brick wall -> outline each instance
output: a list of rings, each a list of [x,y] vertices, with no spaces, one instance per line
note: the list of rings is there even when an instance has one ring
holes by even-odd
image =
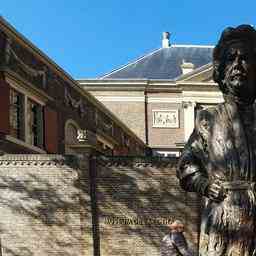
[[[133,158],[120,160],[112,158],[100,164],[101,166],[98,170],[97,179],[99,218],[101,253],[102,256],[133,255],[154,256],[159,255],[161,238],[169,231],[165,224],[171,220],[177,218],[183,221],[187,226],[185,234],[189,242],[194,249],[197,247],[198,237],[199,209],[199,205],[197,197],[192,193],[186,193],[182,191],[178,183],[175,172],[176,161],[168,159],[155,159],[148,162],[143,159],[137,160]]]
[[[166,224],[176,218],[182,220],[187,226],[185,235],[193,248],[197,247],[198,238],[199,206],[197,197],[192,193],[187,193],[181,190],[175,172],[176,159],[161,158],[111,157],[98,157],[96,169],[90,164],[88,156],[84,155],[71,156],[49,155],[5,155],[0,157],[0,234],[3,256],[23,256],[32,255],[43,256],[47,255],[84,256],[94,256],[93,245],[93,237],[98,239],[102,256],[148,255],[152,256],[159,255],[161,238],[168,232]],[[91,184],[96,188],[97,196],[97,209],[93,208],[91,196],[92,189]],[[96,179],[92,181],[92,174]],[[99,227],[94,226],[97,221]]]
[[[12,256],[17,255],[22,256],[35,255],[39,256],[54,255],[76,256],[87,255],[93,255],[92,250],[91,229],[90,224],[91,222],[88,185],[88,180],[85,174],[82,178],[79,171],[76,159],[71,157],[35,155],[5,155],[0,158],[0,236],[2,248],[2,255],[7,256]],[[79,180],[85,180],[87,185],[83,187]]]

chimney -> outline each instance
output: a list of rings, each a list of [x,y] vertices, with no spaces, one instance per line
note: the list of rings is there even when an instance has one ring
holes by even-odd
[[[182,70],[182,74],[185,74],[190,72],[194,70],[194,64],[189,62],[185,62],[184,58],[181,65],[182,66],[180,66]]]
[[[169,48],[170,47],[170,43],[169,39],[170,37],[170,33],[168,32],[163,32],[162,47],[163,48]]]

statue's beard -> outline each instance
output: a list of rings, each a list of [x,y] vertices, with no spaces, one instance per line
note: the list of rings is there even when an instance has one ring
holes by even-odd
[[[255,98],[255,92],[250,90],[250,88],[248,85],[248,80],[246,76],[244,75],[236,75],[238,76],[233,76],[227,77],[223,80],[224,88],[225,86],[225,91],[224,93],[228,96],[232,97],[236,100],[235,101],[242,103],[250,103],[254,102]]]

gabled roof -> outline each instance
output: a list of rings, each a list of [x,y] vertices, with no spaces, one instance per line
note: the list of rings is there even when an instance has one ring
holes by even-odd
[[[150,53],[136,60],[99,78],[100,79],[107,79],[111,78],[118,79],[169,79],[174,80],[182,75],[181,64],[185,62],[193,63],[195,69],[199,68],[211,62],[212,58],[213,46],[187,45],[172,45],[166,48],[161,48]]]

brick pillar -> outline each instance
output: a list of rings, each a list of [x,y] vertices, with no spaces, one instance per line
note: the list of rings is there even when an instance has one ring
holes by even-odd
[[[88,195],[88,191],[91,199],[89,200],[90,206],[90,213],[91,211],[90,218],[91,225],[90,232],[91,236],[85,233],[85,239],[84,243],[86,246],[85,251],[83,255],[87,255],[100,256],[100,243],[99,220],[99,214],[97,200],[97,182],[96,184],[97,177],[96,154],[97,154],[96,150],[92,147],[88,146],[88,144],[81,144],[73,146],[72,145],[72,149],[76,151],[78,159],[79,165],[79,182],[83,192],[85,189]],[[82,211],[81,218],[85,225],[88,223],[88,213]],[[82,194],[81,196],[81,205],[88,205],[88,199],[86,200]],[[83,225],[82,232],[88,232],[88,227],[84,226]],[[88,244],[92,244],[91,248],[88,248]],[[84,209],[88,211],[88,207]],[[88,241],[89,238],[92,241]]]

